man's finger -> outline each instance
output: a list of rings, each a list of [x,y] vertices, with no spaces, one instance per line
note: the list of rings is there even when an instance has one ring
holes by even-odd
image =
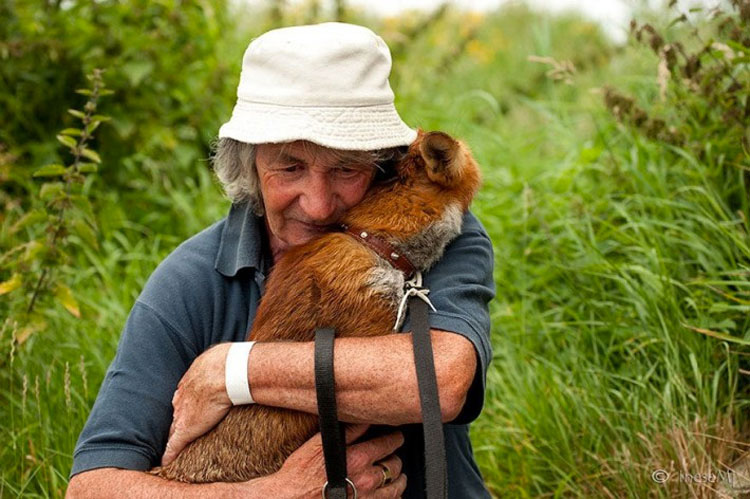
[[[376,489],[373,494],[373,497],[379,499],[390,499],[392,498],[401,497],[406,488],[407,482],[407,477],[405,474],[401,474],[395,481],[386,486]]]
[[[370,425],[368,424],[348,424],[345,429],[345,438],[347,445],[363,435]],[[310,446],[322,446],[322,441],[321,434],[317,433],[302,445],[300,449]]]
[[[165,466],[171,463],[174,459],[175,455],[171,450],[171,441],[168,441],[166,445],[165,451],[162,457],[161,462],[161,466]]]
[[[396,432],[381,436],[350,446],[347,455],[347,468],[353,470],[357,470],[363,467],[390,455],[404,443],[404,438],[402,432]]]
[[[162,458],[162,466],[165,466],[172,462],[183,449],[187,445],[187,441],[182,436],[182,432],[176,431],[167,441],[165,452]]]
[[[368,424],[351,424],[346,426],[345,431],[345,436],[346,444],[350,444],[360,437],[366,432],[370,425]]]
[[[182,449],[180,448],[178,449],[176,445],[173,444],[171,440],[168,441],[164,455],[163,454],[161,465],[165,466],[171,463],[177,456]]]
[[[168,434],[168,440],[172,438],[175,430],[175,421],[174,418],[170,426]]]

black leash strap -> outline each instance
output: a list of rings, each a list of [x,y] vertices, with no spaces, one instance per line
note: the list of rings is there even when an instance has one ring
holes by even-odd
[[[427,499],[445,499],[447,495],[447,475],[445,446],[443,428],[429,325],[427,304],[420,298],[411,295],[408,303],[411,317],[413,348],[423,422],[426,495]],[[345,436],[337,416],[333,364],[334,330],[329,328],[315,330],[315,378],[319,417],[327,477],[327,497],[331,499],[347,499],[347,476]]]
[[[327,495],[324,490],[324,497],[331,499],[347,499],[347,473],[345,437],[343,429],[338,420],[335,393],[333,359],[335,330],[328,328],[317,329],[315,335],[314,357],[315,363],[315,377],[320,429],[321,433],[327,478]]]
[[[443,428],[429,324],[427,304],[421,299],[415,296],[411,296],[408,303],[410,312],[414,355],[423,421],[425,464],[426,498],[431,499],[443,499],[447,497],[447,480],[446,457]]]

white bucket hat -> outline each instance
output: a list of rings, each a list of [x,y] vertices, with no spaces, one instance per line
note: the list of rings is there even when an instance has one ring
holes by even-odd
[[[340,23],[325,23],[316,25],[289,27],[269,31],[251,42],[245,53],[237,94],[238,98],[230,120],[220,128],[219,136],[253,144],[288,142],[296,140],[307,140],[326,147],[344,150],[371,150],[407,145],[415,140],[417,133],[402,121],[394,106],[394,95],[388,81],[391,68],[391,56],[385,41],[370,30],[362,26]]]

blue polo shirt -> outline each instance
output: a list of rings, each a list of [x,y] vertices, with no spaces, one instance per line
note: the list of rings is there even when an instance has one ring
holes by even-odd
[[[171,400],[178,382],[196,357],[212,345],[223,342],[242,341],[253,322],[271,262],[262,218],[256,217],[246,204],[232,205],[229,215],[181,244],[154,271],[131,310],[118,345],[116,355],[107,372],[92,410],[76,445],[71,475],[96,468],[109,467],[147,471],[158,464],[165,447],[172,416]],[[444,429],[448,464],[449,498],[489,497],[473,457],[468,424],[479,415],[483,404],[486,372],[491,355],[488,303],[494,296],[492,245],[484,229],[471,213],[464,215],[461,235],[449,245],[443,257],[423,278],[437,311],[430,311],[430,327],[459,333],[471,341],[477,353],[477,371],[461,414]],[[408,480],[405,497],[420,497],[425,475],[419,465],[422,448],[420,425],[407,425],[403,430],[407,441],[400,450]],[[409,328],[408,316],[403,330]]]

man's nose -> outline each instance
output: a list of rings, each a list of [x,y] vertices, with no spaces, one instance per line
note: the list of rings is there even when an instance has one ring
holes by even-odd
[[[335,198],[330,181],[327,175],[315,172],[311,177],[300,199],[300,205],[310,222],[329,223],[336,210]]]

